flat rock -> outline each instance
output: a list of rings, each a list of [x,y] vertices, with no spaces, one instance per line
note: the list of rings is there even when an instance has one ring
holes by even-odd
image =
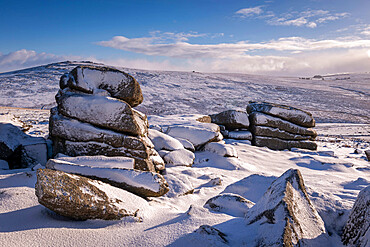
[[[314,137],[312,136],[303,135],[293,134],[286,131],[275,128],[264,126],[253,125],[250,129],[252,134],[256,136],[259,136],[272,137],[287,140],[314,140]]]
[[[95,219],[112,220],[118,220],[124,217],[131,216],[137,217],[138,213],[148,207],[148,203],[144,199],[124,190],[119,189],[102,182],[79,176],[70,174],[64,172],[47,169],[37,169],[37,182],[35,186],[35,192],[40,204],[61,215],[79,220]]]
[[[88,156],[82,156],[78,157],[62,157],[55,159],[51,159],[46,163],[46,168],[65,172],[83,176],[99,180],[143,197],[156,197],[161,196],[168,192],[168,185],[165,179],[160,174],[153,172],[149,172],[132,169],[134,165],[134,161],[132,158],[122,157],[89,156]]]
[[[230,130],[242,128],[248,128],[249,124],[248,114],[246,112],[234,110],[228,110],[217,114],[210,115],[212,122],[221,125],[225,126],[226,129]]]
[[[258,231],[253,242],[251,242],[251,246],[329,246],[328,238],[323,221],[311,202],[305,188],[304,182],[300,170],[290,169],[274,181],[262,197],[246,214],[246,222],[248,227],[258,228]]]
[[[221,133],[219,132],[219,128],[213,128],[215,129],[207,128],[202,128],[191,126],[172,126],[168,128],[166,133],[171,136],[175,138],[180,138],[185,139],[189,141],[193,144],[196,149],[201,146],[209,142],[218,140],[220,137]]]
[[[280,118],[296,124],[305,127],[315,127],[315,121],[312,116],[312,114],[306,111],[296,108],[289,106],[265,102],[256,102],[250,101],[247,107],[247,111],[249,114],[253,112],[260,112]]]
[[[130,75],[122,71],[115,68],[89,65],[80,65],[72,70],[68,75],[64,75],[63,82],[61,81],[60,85],[63,90],[67,85],[71,88],[87,93],[92,94],[99,90],[106,90],[110,95],[110,96],[124,101],[133,107],[134,107],[142,103],[143,97],[139,83]]]
[[[227,137],[227,138],[231,139],[242,140],[252,140],[252,133],[250,131],[246,131],[245,130],[241,131],[229,131]]]
[[[155,171],[154,165],[150,159],[150,150],[140,150],[130,149],[123,147],[116,148],[107,144],[103,143],[90,141],[91,142],[75,142],[61,139],[57,138],[53,138],[53,151],[54,155],[61,153],[70,156],[89,156],[102,155],[111,157],[118,156],[129,157],[135,159],[135,169],[146,171]]]
[[[91,141],[105,143],[114,147],[124,147],[128,149],[141,150],[145,151],[148,148],[154,147],[150,141],[148,143],[147,139],[140,137],[131,136],[118,132],[97,127],[87,123],[84,123],[75,119],[69,118],[64,116],[58,112],[57,108],[52,108],[50,117],[49,122],[49,130],[50,136],[57,137],[59,138],[76,142],[87,142]]]
[[[254,203],[250,201],[239,195],[230,193],[226,193],[224,194],[218,195],[209,199],[205,204],[204,206],[208,208],[213,211],[218,212],[229,214],[233,216],[240,217],[244,217],[246,213],[250,208],[254,206]]]
[[[306,140],[299,140],[301,141],[293,140],[283,140],[278,138],[268,137],[258,136],[254,136],[252,143],[254,145],[260,147],[267,147],[274,150],[280,150],[296,148],[315,150],[317,149],[317,145],[315,142]]]
[[[314,139],[317,135],[316,131],[310,128],[300,127],[302,126],[297,125],[285,120],[262,113],[258,112],[254,112],[250,114],[251,125],[265,126],[275,128],[286,131],[293,134],[304,135],[312,136]]]
[[[135,135],[144,136],[147,132],[148,121],[145,115],[131,108],[131,106],[125,102],[111,97],[107,97],[98,95],[94,95],[79,93],[66,89],[60,90],[56,97],[59,112],[65,116],[76,119],[82,122],[89,123],[96,126],[105,128],[116,131]]]
[[[172,151],[165,155],[164,158],[166,164],[176,166],[192,166],[194,161],[195,157],[194,153],[188,150],[184,149],[180,149],[178,150]]]
[[[160,150],[167,150],[171,151],[179,149],[184,149],[184,147],[181,143],[181,142],[171,136],[168,135],[159,131],[152,129],[148,129],[148,136],[149,138],[152,142],[154,146],[155,150],[159,151]]]
[[[360,191],[358,196],[352,209],[343,231],[342,238],[343,243],[347,246],[366,247],[370,245],[370,185]]]
[[[207,151],[215,153],[221,156],[228,157],[238,157],[237,153],[235,149],[232,145],[215,142],[209,142],[211,143],[207,143],[204,147],[204,151]]]

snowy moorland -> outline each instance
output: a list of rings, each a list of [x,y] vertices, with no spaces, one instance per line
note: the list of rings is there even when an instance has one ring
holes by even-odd
[[[275,191],[283,187],[274,180],[290,169],[298,169],[302,175],[308,196],[323,222],[313,220],[317,215],[309,212],[302,213],[298,220],[305,221],[311,235],[311,246],[342,246],[341,234],[359,192],[370,184],[370,165],[364,152],[370,149],[370,74],[331,75],[322,80],[308,80],[296,78],[232,74],[209,74],[194,72],[166,72],[123,69],[140,82],[145,101],[135,108],[147,114],[150,125],[163,128],[185,124],[196,126],[200,124],[193,119],[230,109],[245,110],[249,100],[261,100],[294,106],[311,112],[316,120],[317,142],[317,151],[299,149],[276,151],[263,147],[251,146],[249,141],[224,139],[225,143],[233,146],[238,157],[223,157],[211,148],[206,151],[196,151],[194,163],[191,167],[185,166],[167,166],[165,176],[171,190],[162,197],[151,198],[141,214],[142,222],[127,218],[111,221],[96,220],[76,221],[58,215],[40,205],[35,194],[36,170],[32,168],[9,170],[0,162],[0,246],[202,246],[254,246],[253,239],[260,235],[268,239],[274,239],[275,229],[257,225],[246,221],[245,214],[254,215],[267,204],[270,184]],[[59,77],[79,64],[66,62],[0,74],[0,122],[6,122],[21,127],[29,136],[48,137],[49,109],[55,105],[55,95],[59,88]],[[247,199],[243,205],[231,199],[238,196]],[[323,229],[326,233],[318,237],[314,229]],[[227,195],[212,200],[217,207],[211,206],[210,199],[219,195]],[[299,200],[298,206],[305,206],[305,200]],[[303,199],[305,195],[294,195]],[[259,205],[250,210],[254,204]]]

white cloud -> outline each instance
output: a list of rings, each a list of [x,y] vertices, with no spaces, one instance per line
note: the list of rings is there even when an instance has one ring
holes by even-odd
[[[298,17],[300,18],[292,19],[289,20],[285,18],[274,18],[268,21],[268,24],[273,25],[291,26],[299,26],[297,27],[303,26],[308,23],[307,19],[303,17]]]
[[[234,13],[240,15],[240,16],[245,18],[246,17],[252,16],[255,15],[259,15],[263,13],[262,7],[264,6],[258,6],[256,7],[248,8],[244,8],[237,11]]]
[[[242,41],[234,43],[206,44],[192,44],[187,42],[175,41],[168,43],[158,42],[158,37],[147,37],[130,39],[123,36],[114,36],[111,40],[98,42],[99,45],[152,56],[159,56],[183,58],[227,58],[244,57],[248,52],[255,51],[269,50],[272,51],[315,51],[331,49],[369,48],[370,48],[370,40],[362,39],[355,37],[340,38],[328,40],[323,40],[307,39],[299,37],[289,37],[257,43],[249,43],[246,41]]]
[[[0,72],[4,72],[14,70],[30,67],[39,66],[37,65],[47,64],[59,61],[67,60],[72,57],[62,56],[58,56],[53,54],[49,54],[44,52],[38,54],[36,51],[23,49],[17,51],[11,52],[7,54],[0,54]]]

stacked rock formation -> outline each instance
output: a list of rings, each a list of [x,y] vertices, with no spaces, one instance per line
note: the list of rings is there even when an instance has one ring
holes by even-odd
[[[130,157],[135,159],[134,169],[148,171],[155,171],[164,168],[164,163],[155,150],[153,145],[147,136],[148,130],[148,123],[146,115],[132,108],[140,104],[143,100],[142,92],[138,83],[133,77],[119,70],[110,67],[90,66],[77,66],[69,73],[62,76],[60,80],[60,89],[56,97],[57,107],[52,109],[49,124],[49,131],[53,144],[53,154],[61,153],[71,156],[97,155]]]
[[[313,142],[317,135],[316,131],[311,128],[315,126],[315,121],[313,118],[311,113],[295,108],[289,106],[263,102],[255,102],[251,101],[247,107],[247,111],[249,115],[250,123],[250,130],[253,136],[252,144],[258,146],[265,146],[271,149],[278,150],[297,148],[316,150],[317,146],[315,142]]]

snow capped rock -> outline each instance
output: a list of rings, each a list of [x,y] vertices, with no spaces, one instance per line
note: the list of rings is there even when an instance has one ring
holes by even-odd
[[[204,151],[207,151],[215,153],[221,156],[228,157],[238,157],[237,153],[235,149],[232,145],[219,143],[215,142],[209,142],[211,143],[207,143],[204,147]]]
[[[343,231],[342,238],[343,243],[348,246],[365,247],[370,246],[370,185],[360,191],[348,219]]]
[[[171,151],[179,149],[184,149],[184,146],[176,139],[171,136],[168,135],[156,130],[152,129],[148,129],[148,136],[154,145],[154,147],[157,151],[162,150],[167,150]]]
[[[295,148],[299,148],[312,150],[316,150],[318,145],[314,142],[306,140],[300,140],[302,141],[296,140],[283,140],[278,138],[268,137],[259,136],[255,136],[252,142],[254,146],[255,145],[261,147],[267,147],[274,150],[281,150]]]
[[[68,76],[62,76],[60,85],[62,89],[66,86],[66,80],[69,87],[80,91],[92,94],[99,90],[106,90],[110,95],[110,96],[124,101],[133,107],[138,105],[144,101],[139,83],[130,75],[117,69],[109,67],[86,65],[80,65],[71,71]]]
[[[157,196],[161,196],[168,192],[168,186],[165,179],[159,174],[152,172],[148,172],[132,169],[134,164],[134,160],[130,158],[122,157],[87,156],[82,156],[80,157],[63,157],[56,159],[51,159],[47,162],[46,167],[47,168],[97,179],[133,193],[140,196],[146,197]]]
[[[172,126],[168,128],[166,133],[171,136],[175,138],[180,138],[185,139],[191,142],[194,146],[196,148],[209,142],[217,140],[220,136],[219,128],[213,128],[215,129],[207,128],[202,128],[190,126]]]
[[[160,157],[159,153],[154,150],[153,149],[153,153],[150,157],[150,159],[154,166],[156,171],[158,172],[164,170],[165,168],[165,163],[161,156]]]
[[[146,141],[142,138],[138,137],[130,136],[117,132],[110,130],[100,128],[94,126],[90,124],[81,122],[75,119],[69,118],[62,115],[58,112],[57,108],[52,108],[50,117],[49,122],[50,128],[50,136],[56,137],[72,141],[76,141],[85,142],[92,141],[105,143],[110,145],[114,147],[124,147],[128,149],[145,150],[151,143]]]
[[[193,152],[195,151],[194,145],[189,141],[185,139],[181,138],[176,138],[183,146],[186,149]]]
[[[211,115],[210,116],[212,120],[212,123],[214,123],[225,126],[226,130],[230,130],[242,128],[248,128],[249,124],[248,114],[246,112],[234,110],[228,110],[217,114]]]
[[[208,241],[204,244],[208,244],[205,246],[219,246],[220,243],[228,244],[227,235],[215,228],[211,226],[207,225],[203,225],[198,228],[198,229],[193,232],[200,235],[201,235],[204,242],[204,240]],[[201,245],[204,246],[206,245]]]
[[[327,246],[328,241],[324,223],[311,202],[306,191],[302,176],[299,170],[290,169],[273,182],[260,200],[246,213],[246,221],[249,227],[258,227],[258,233],[255,238],[253,245],[266,246]]]
[[[240,217],[244,217],[246,213],[254,204],[254,203],[244,198],[239,195],[230,193],[226,193],[224,194],[218,195],[210,199],[203,205],[213,211],[229,214],[233,216]]]
[[[120,132],[143,136],[147,133],[147,121],[146,116],[130,107],[126,102],[109,97],[77,93],[67,89],[62,90],[64,91],[60,91],[56,97],[58,105],[59,112],[65,116],[77,119],[83,122],[92,124],[96,126],[106,128]]]
[[[252,133],[249,131],[229,131],[228,133],[228,137],[229,139],[244,140],[252,140]]]
[[[259,112],[252,112],[254,113],[250,113],[250,115],[251,125],[268,126],[268,127],[277,128],[281,130],[283,130],[293,134],[306,135],[314,137],[318,136],[317,135],[316,131],[310,128],[305,128],[285,120]]]
[[[275,104],[266,102],[256,102],[250,101],[247,107],[247,111],[249,114],[253,112],[261,112],[270,115],[275,116],[296,124],[305,127],[315,127],[315,121],[313,118],[311,113],[290,106],[282,105]]]
[[[130,157],[135,159],[135,169],[146,171],[156,171],[150,158],[150,150],[141,150],[129,149],[124,147],[120,147],[116,148],[107,144],[93,141],[87,142],[76,142],[60,139],[53,139],[53,151],[65,154],[69,156],[90,156],[101,155],[113,157],[116,156]]]
[[[188,150],[184,149],[179,149],[170,152],[164,156],[164,159],[166,163],[167,164],[175,166],[192,166],[194,161],[195,157],[194,153]]]
[[[186,175],[182,174],[166,174],[164,176],[169,186],[169,192],[164,196],[167,197],[174,197],[181,196],[193,193],[194,189],[194,188],[191,182]]]
[[[102,182],[89,179],[81,176],[73,175],[60,171],[56,171],[48,169],[39,169],[37,172],[37,182],[35,186],[35,192],[38,199],[39,203],[61,215],[80,220],[93,219],[116,220],[129,216],[137,217],[142,211],[148,208],[148,204],[145,200],[126,191],[111,186]]]

